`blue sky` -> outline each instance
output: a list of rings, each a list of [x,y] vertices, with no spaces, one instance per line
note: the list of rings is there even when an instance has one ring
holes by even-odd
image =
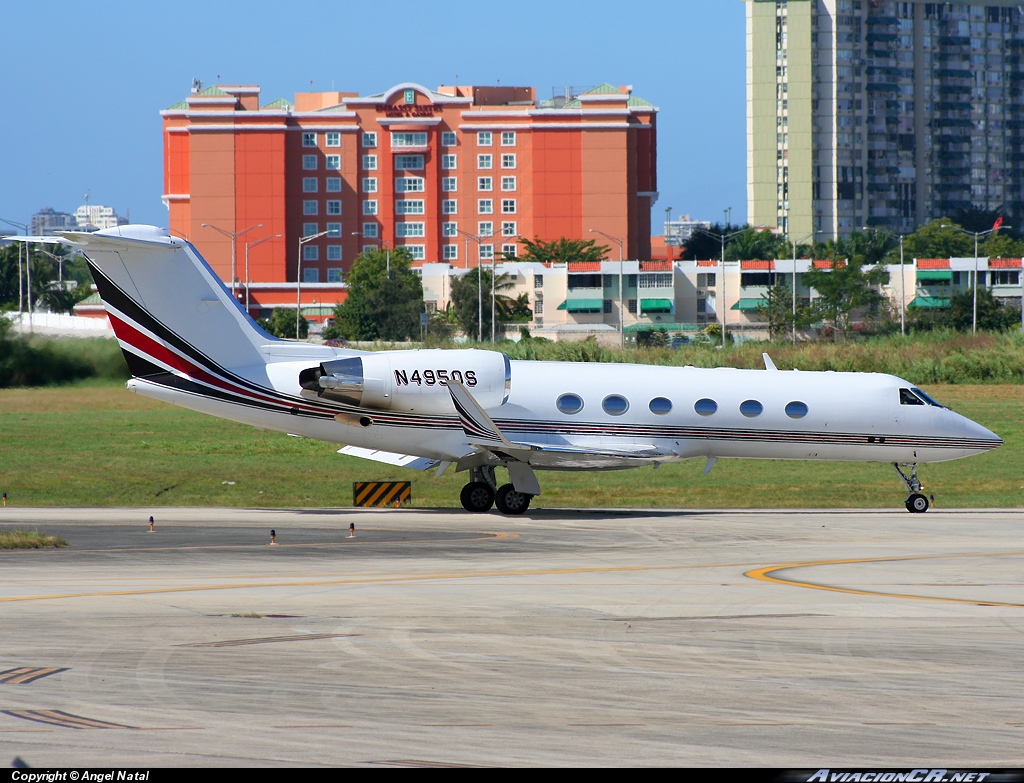
[[[0,17],[5,39],[0,52],[0,216],[25,223],[42,206],[72,212],[89,192],[92,202],[131,212],[131,221],[167,225],[163,204],[160,110],[187,96],[193,76],[208,86],[218,82],[260,84],[263,103],[301,91],[339,89],[371,94],[408,80],[433,88],[442,83],[536,86],[542,98],[563,85],[633,84],[635,93],[658,106],[659,198],[651,218],[658,234],[667,209],[714,221],[730,206],[733,223],[745,220],[745,102],[744,3],[737,0],[613,3],[520,0],[509,5],[450,0],[446,3],[266,2],[219,2],[129,3],[116,0],[94,4],[40,1],[8,3]]]

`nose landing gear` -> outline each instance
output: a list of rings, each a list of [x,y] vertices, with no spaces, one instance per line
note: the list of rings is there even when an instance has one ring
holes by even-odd
[[[930,508],[929,498],[921,492],[922,486],[917,476],[917,463],[908,464],[892,463],[894,468],[908,492],[908,496],[905,502],[905,506],[910,513],[924,513]],[[909,475],[905,472],[909,466]]]

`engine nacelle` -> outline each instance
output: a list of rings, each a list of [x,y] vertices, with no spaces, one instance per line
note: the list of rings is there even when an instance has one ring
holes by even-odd
[[[418,350],[383,352],[329,361],[302,371],[298,379],[302,388],[328,399],[363,408],[434,414],[451,413],[454,409],[447,387],[448,380],[460,381],[485,409],[503,405],[510,393],[511,369],[508,357],[500,351],[425,349]]]

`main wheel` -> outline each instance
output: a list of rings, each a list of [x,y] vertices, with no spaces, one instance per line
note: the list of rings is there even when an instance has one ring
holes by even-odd
[[[929,507],[929,500],[925,495],[918,493],[914,493],[908,497],[905,504],[908,511],[912,513],[923,513],[927,511]]]
[[[462,505],[467,511],[481,513],[490,510],[494,503],[495,497],[494,491],[488,483],[484,482],[472,482],[464,486],[460,494],[460,498]]]
[[[498,489],[495,499],[496,506],[501,513],[509,515],[518,515],[524,513],[529,507],[532,496],[528,494],[517,492],[514,488],[512,484],[506,484]]]

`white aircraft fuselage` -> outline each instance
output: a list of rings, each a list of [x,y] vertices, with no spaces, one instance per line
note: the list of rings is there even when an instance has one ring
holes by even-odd
[[[128,388],[140,394],[229,420],[344,445],[345,453],[418,469],[455,467],[472,473],[461,499],[467,510],[483,511],[496,502],[504,513],[521,513],[540,489],[534,470],[609,470],[705,457],[708,471],[718,457],[886,462],[894,464],[908,491],[907,509],[924,512],[928,506],[916,476],[916,464],[956,459],[988,451],[1003,442],[992,431],[936,403],[906,380],[879,373],[777,371],[766,356],[766,370],[556,362],[511,361],[499,351],[433,349],[365,352],[273,338],[255,325],[191,245],[151,227],[124,226],[91,234],[68,233],[64,239],[84,252],[133,375]],[[508,468],[511,483],[497,489],[494,467]]]

